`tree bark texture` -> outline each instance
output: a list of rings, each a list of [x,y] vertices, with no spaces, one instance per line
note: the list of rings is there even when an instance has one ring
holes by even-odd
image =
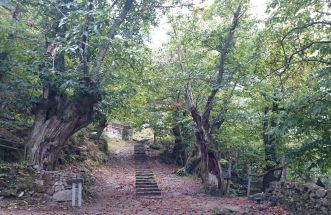
[[[50,87],[44,90],[44,97],[41,103],[37,105],[35,112],[35,120],[29,142],[29,152],[28,159],[29,163],[36,167],[38,169],[53,170],[56,164],[59,153],[63,146],[70,136],[82,128],[88,125],[92,120],[94,106],[100,99],[99,95],[84,93],[80,93],[76,97],[69,100],[60,94],[58,89],[53,89]]]
[[[195,130],[196,144],[198,149],[197,153],[196,158],[199,162],[195,168],[194,168],[202,180],[203,184],[209,187],[213,190],[220,190],[222,193],[224,189],[224,181],[222,173],[222,170],[214,151],[213,151],[207,147],[208,143],[207,133],[204,128],[201,115],[194,104],[192,98],[192,93],[190,84],[188,84],[186,88],[186,93],[185,95],[188,108],[195,123]]]

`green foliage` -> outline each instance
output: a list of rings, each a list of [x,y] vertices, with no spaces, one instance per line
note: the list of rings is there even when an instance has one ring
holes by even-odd
[[[146,47],[150,26],[156,24],[158,9],[163,1],[154,0],[135,2],[126,19],[112,38],[109,33],[125,1],[117,1],[115,6],[104,0],[51,0],[30,0],[26,1],[3,1],[0,5],[0,40],[5,42],[0,43],[0,125],[32,125],[34,108],[42,99],[43,88],[53,85],[68,103],[75,99],[81,99],[79,92],[100,95],[102,99],[95,108],[95,122],[118,120],[132,123],[139,130],[143,125],[152,128],[157,141],[172,146],[174,141],[172,128],[179,125],[186,155],[193,154],[195,147],[194,124],[186,107],[184,92],[186,83],[191,82],[193,97],[200,112],[204,109],[208,96],[213,89],[219,89],[214,101],[211,116],[223,122],[220,127],[213,135],[217,144],[212,146],[227,162],[236,160],[241,165],[254,162],[253,172],[263,173],[265,167],[279,165],[281,155],[286,155],[289,176],[304,179],[310,174],[312,178],[318,175],[330,174],[331,164],[330,126],[331,108],[330,89],[331,85],[330,50],[331,31],[327,3],[322,1],[302,0],[287,1],[283,0],[272,1],[268,7],[268,19],[264,22],[257,20],[248,12],[243,14],[230,44],[225,63],[223,80],[220,85],[215,82],[215,75],[219,67],[221,53],[231,22],[230,18],[240,3],[244,11],[249,7],[248,1],[215,1],[211,5],[191,8],[167,14],[170,27],[168,32],[169,40],[160,50],[152,50]],[[276,161],[266,161],[263,134],[275,138]],[[82,37],[88,34],[87,71],[82,67]],[[107,51],[98,70],[94,70],[100,50],[106,46]],[[279,110],[264,112],[265,108],[271,109],[276,101]],[[90,86],[81,82],[87,77],[94,81]],[[54,57],[49,49],[55,44]],[[267,120],[268,128],[263,127],[263,120]],[[164,158],[169,159],[169,152]],[[237,150],[240,156],[234,155]]]

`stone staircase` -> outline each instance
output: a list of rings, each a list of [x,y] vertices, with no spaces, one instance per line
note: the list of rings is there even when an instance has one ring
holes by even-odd
[[[161,192],[155,180],[154,175],[148,163],[143,141],[141,141],[134,144],[134,153],[135,163],[136,173],[135,171],[136,182],[135,186],[136,190],[136,194],[137,196],[150,197],[159,197],[161,196]]]

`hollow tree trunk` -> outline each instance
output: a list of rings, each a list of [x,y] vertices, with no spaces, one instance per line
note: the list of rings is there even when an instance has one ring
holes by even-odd
[[[212,134],[206,130],[208,121],[203,119],[192,99],[192,92],[190,84],[187,84],[186,89],[185,97],[188,109],[190,113],[195,124],[195,135],[196,139],[197,153],[194,160],[199,161],[196,168],[193,169],[197,172],[199,176],[202,180],[202,183],[208,187],[212,191],[218,191],[222,194],[224,190],[224,181],[222,173],[222,170],[215,152],[207,146],[214,144],[213,142]]]
[[[203,184],[208,187],[212,191],[216,191],[222,194],[224,191],[224,180],[221,167],[218,160],[215,152],[207,147],[208,143],[204,133],[204,131],[201,127],[201,129],[196,129],[195,133],[197,150],[188,160],[186,165],[186,169],[190,172],[196,172],[201,179]]]
[[[70,99],[66,98],[59,90],[51,87],[44,89],[44,97],[42,102],[38,104],[35,110],[35,120],[30,138],[28,143],[29,145],[28,162],[38,169],[54,170],[59,153],[70,136],[82,128],[88,125],[92,120],[93,110],[94,106],[99,100],[99,96],[87,93],[81,93]]]
[[[191,106],[190,110],[192,117],[196,123],[195,129],[196,145],[197,143],[198,152],[197,156],[200,162],[197,167],[197,171],[202,180],[202,183],[207,186],[212,190],[217,190],[223,192],[224,190],[224,181],[221,167],[217,158],[216,154],[213,150],[209,149],[207,145],[212,143],[208,142],[210,134],[207,133],[203,127],[202,118],[195,106]]]
[[[200,176],[204,185],[208,185],[209,189],[215,191],[215,190],[220,191],[221,191],[222,194],[224,190],[224,181],[222,173],[222,170],[218,160],[215,152],[207,147],[208,143],[206,137],[205,131],[201,128],[202,129],[197,129],[196,134],[195,132],[198,149],[198,155],[200,158],[200,162],[198,165],[198,173]]]

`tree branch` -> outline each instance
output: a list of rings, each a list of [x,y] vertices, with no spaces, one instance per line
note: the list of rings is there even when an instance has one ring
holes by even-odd
[[[196,106],[193,101],[192,89],[191,86],[190,82],[188,82],[185,87],[185,99],[187,107],[187,108],[190,112],[193,119],[197,125],[197,127],[201,127],[201,117],[199,111],[198,111]]]
[[[115,20],[113,24],[110,28],[110,32],[109,30],[108,35],[109,40],[113,39],[116,34],[118,29],[124,21],[126,19],[127,15],[132,7],[133,3],[134,0],[126,0],[123,8],[120,14]],[[110,42],[108,41],[107,43],[100,47],[100,51],[99,51],[97,59],[94,67],[92,71],[94,73],[98,71],[99,71],[105,56],[110,46]]]
[[[233,18],[232,23],[227,36],[226,38],[221,52],[220,63],[215,84],[209,96],[208,96],[207,100],[202,117],[203,122],[206,126],[205,130],[209,130],[209,118],[212,108],[214,99],[216,95],[220,88],[220,85],[223,79],[225,63],[226,58],[230,45],[231,42],[233,38],[235,30],[238,24],[239,18],[240,18],[241,6],[239,6],[233,16]]]
[[[82,37],[82,45],[81,47],[82,51],[80,57],[80,61],[82,69],[85,74],[88,73],[88,50],[89,27],[88,27],[91,20],[92,19],[90,14],[88,12],[85,18],[85,22],[84,31]],[[87,11],[89,12],[93,10],[93,2],[92,0],[88,0]]]
[[[315,25],[320,24],[327,25],[331,25],[331,22],[325,21],[315,21],[317,22],[313,22],[305,24],[306,25],[296,27],[292,29],[285,34],[281,40],[281,43],[283,43],[283,42],[288,35],[297,30],[301,30],[309,27]]]
[[[258,175],[254,174],[249,174],[248,176],[262,177],[268,174],[269,172],[274,171],[278,171],[283,169],[283,167],[284,169],[286,165],[284,165],[282,166],[273,168],[273,169],[268,170],[268,171]]]

